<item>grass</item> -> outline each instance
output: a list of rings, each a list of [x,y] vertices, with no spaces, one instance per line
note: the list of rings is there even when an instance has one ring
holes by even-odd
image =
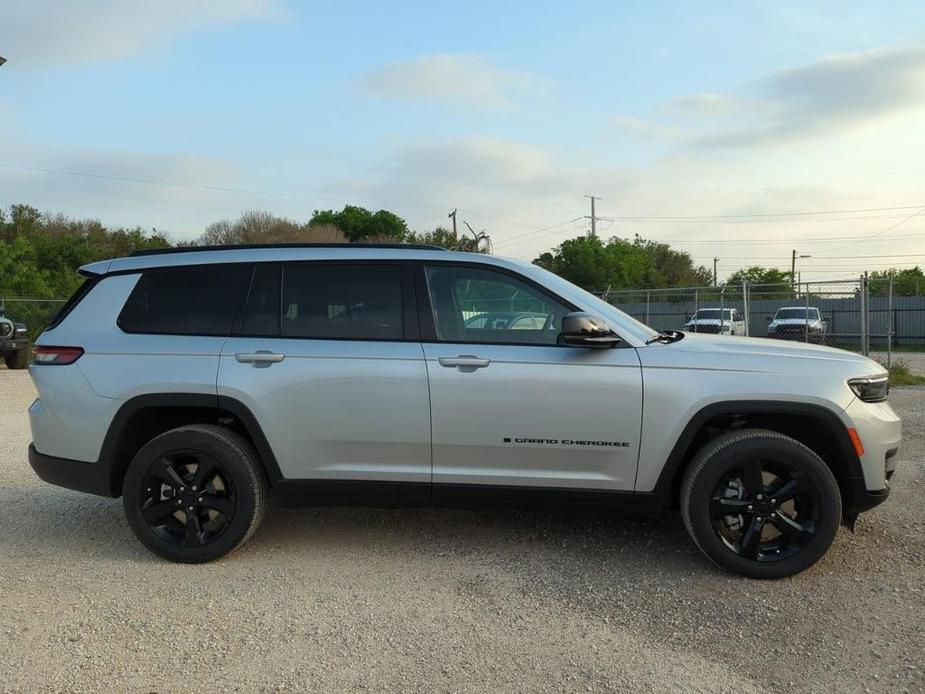
[[[907,363],[901,360],[896,360],[889,369],[889,380],[891,386],[898,385],[925,385],[925,377],[911,372]]]

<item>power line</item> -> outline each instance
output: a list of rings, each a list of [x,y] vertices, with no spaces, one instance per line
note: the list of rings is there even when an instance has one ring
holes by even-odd
[[[532,236],[537,233],[543,231],[557,227],[583,219],[584,218],[580,216],[568,220],[537,229],[536,230],[505,239],[500,240],[496,245],[500,245],[510,243],[529,236]]]
[[[48,168],[12,165],[0,162],[0,168],[14,170],[56,174],[88,178],[149,185],[202,190],[214,192],[221,192],[314,200],[348,203],[352,201],[343,197],[326,196],[231,187],[202,184],[186,183],[156,179],[151,179],[54,169]],[[370,200],[353,200],[353,202],[361,202],[366,204],[425,209],[445,209],[445,206],[408,203],[393,203]]]
[[[883,254],[879,255],[855,255],[839,256],[815,255],[814,259],[853,259],[876,258],[906,258],[925,257],[925,254]],[[786,260],[789,258],[782,256],[769,257],[765,256],[724,256],[724,259],[745,260],[757,259],[770,260]],[[700,259],[709,259],[713,256],[691,256]]]
[[[924,212],[925,212],[925,205],[915,212],[899,222],[887,227],[884,229],[871,235],[864,239],[851,243],[845,245],[835,249],[830,249],[830,251],[836,251],[873,240],[873,239],[906,223]]]
[[[841,240],[857,240],[859,236],[826,236],[828,237],[802,238],[794,238],[784,239],[778,238],[742,239],[647,239],[661,243],[693,244],[702,243],[724,243],[743,244],[750,243],[789,244],[797,242],[801,244],[809,244]],[[896,239],[925,238],[925,234],[916,233],[912,234],[882,236],[878,238],[885,239]],[[839,249],[828,249],[834,251]]]
[[[923,205],[914,205],[874,208],[868,208],[833,210],[793,212],[756,213],[724,215],[702,215],[698,216],[690,215],[662,216],[650,215],[618,216],[600,217],[600,219],[627,220],[649,220],[660,221],[683,220],[699,220],[708,221],[722,219],[741,219],[775,217],[813,216],[822,215],[861,213],[917,209],[925,209]]]

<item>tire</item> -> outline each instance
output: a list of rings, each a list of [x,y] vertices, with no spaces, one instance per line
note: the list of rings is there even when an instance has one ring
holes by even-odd
[[[142,447],[129,466],[123,484],[123,504],[129,525],[140,542],[160,557],[181,563],[201,563],[211,561],[231,552],[248,540],[258,527],[266,510],[268,494],[259,459],[250,444],[237,433],[218,425],[196,424],[176,428],[154,438]]]
[[[28,350],[24,348],[16,351],[5,356],[4,360],[8,369],[13,370],[18,370],[25,369],[28,364]]]
[[[829,467],[809,448],[787,436],[768,430],[746,429],[724,435],[711,441],[698,452],[688,466],[681,485],[680,505],[683,521],[695,543],[708,558],[723,569],[752,578],[776,579],[794,575],[808,568],[824,555],[833,541],[841,520],[841,498],[837,483]]]

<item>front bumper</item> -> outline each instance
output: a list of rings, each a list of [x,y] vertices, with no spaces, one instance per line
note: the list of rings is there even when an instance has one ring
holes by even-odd
[[[864,448],[863,454],[860,458],[861,468],[860,473],[865,489],[877,492],[888,489],[888,480],[894,473],[902,435],[900,420],[887,401],[876,403],[868,403],[856,398],[850,403],[845,412],[856,430]]]
[[[19,350],[27,347],[28,343],[27,339],[4,338],[0,338],[0,352],[10,352]]]
[[[28,454],[30,464],[40,479],[51,484],[83,492],[102,496],[113,497],[120,496],[115,487],[111,465],[101,461],[91,463],[42,454],[36,450],[34,444],[30,444]]]
[[[864,488],[863,480],[858,480],[855,485],[856,489],[851,507],[843,509],[844,514],[850,517],[867,511],[883,503],[888,497],[890,493],[890,489],[889,485],[880,490],[871,491]]]

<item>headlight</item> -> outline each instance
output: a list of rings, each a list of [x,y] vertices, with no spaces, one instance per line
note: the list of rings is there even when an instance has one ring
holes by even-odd
[[[24,324],[18,323],[14,323],[15,331],[18,334],[24,334],[27,332],[27,328]]]
[[[852,379],[848,381],[848,385],[858,398],[867,402],[881,402],[887,399],[889,391],[889,380],[887,375],[882,376]]]

